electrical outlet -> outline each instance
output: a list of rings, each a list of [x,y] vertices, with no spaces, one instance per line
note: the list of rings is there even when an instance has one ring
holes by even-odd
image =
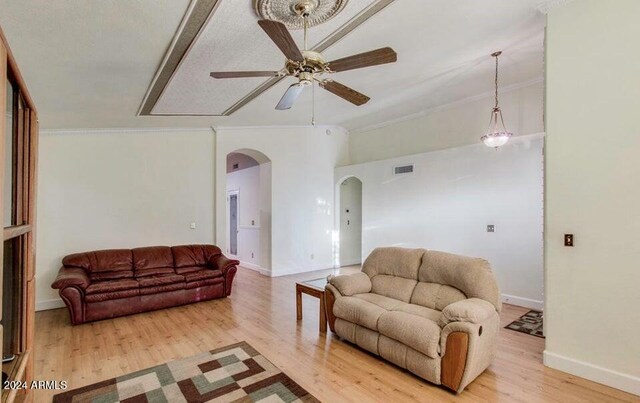
[[[311,254],[310,257],[311,260],[313,260],[315,256],[313,255],[315,254]]]
[[[251,256],[251,258],[254,258],[254,254],[252,251]]]
[[[491,232],[491,233],[495,232],[495,225],[487,225],[487,232]]]
[[[564,234],[564,246],[569,247],[573,247],[574,245],[574,235],[572,234]]]
[[[196,224],[197,223],[194,222],[190,223],[190,229],[196,229]]]

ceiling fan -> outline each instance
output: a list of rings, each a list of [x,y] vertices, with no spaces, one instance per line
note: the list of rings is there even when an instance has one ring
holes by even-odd
[[[302,0],[293,5],[293,10],[304,20],[304,51],[299,49],[285,25],[281,22],[267,19],[258,20],[259,25],[284,54],[286,58],[284,70],[276,71],[247,71],[225,72],[211,72],[210,76],[216,79],[256,77],[279,77],[290,76],[295,78],[299,81],[291,85],[280,100],[276,107],[277,111],[290,109],[305,87],[310,86],[315,82],[322,88],[358,106],[365,104],[369,101],[369,97],[342,84],[331,79],[321,79],[322,74],[329,74],[383,64],[397,62],[397,53],[389,47],[382,48],[327,62],[321,53],[313,51],[307,49],[308,17],[315,7],[313,2]]]

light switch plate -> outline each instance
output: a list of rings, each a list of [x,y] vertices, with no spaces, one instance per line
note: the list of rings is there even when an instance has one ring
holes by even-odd
[[[491,232],[491,233],[495,232],[495,225],[487,225],[487,232]]]
[[[190,223],[190,229],[196,229],[196,224],[197,223],[194,222]]]

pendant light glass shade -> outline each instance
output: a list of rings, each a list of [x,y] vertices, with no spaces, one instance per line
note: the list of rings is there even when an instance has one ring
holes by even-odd
[[[497,148],[506,144],[512,136],[513,134],[506,129],[498,100],[498,56],[500,56],[502,52],[496,52],[491,55],[496,59],[495,80],[495,105],[492,110],[489,125],[488,132],[480,138],[484,144],[489,147]]]
[[[503,120],[501,111],[499,107],[494,107],[491,116],[489,128],[488,133],[481,137],[481,139],[486,146],[490,147],[497,148],[506,144],[509,140],[513,133],[507,131]]]

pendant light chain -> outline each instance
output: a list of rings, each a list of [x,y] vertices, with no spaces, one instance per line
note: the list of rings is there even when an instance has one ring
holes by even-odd
[[[498,59],[499,55],[496,55],[495,58],[495,82],[494,80],[495,86],[495,108],[498,108],[499,104],[498,97]]]

